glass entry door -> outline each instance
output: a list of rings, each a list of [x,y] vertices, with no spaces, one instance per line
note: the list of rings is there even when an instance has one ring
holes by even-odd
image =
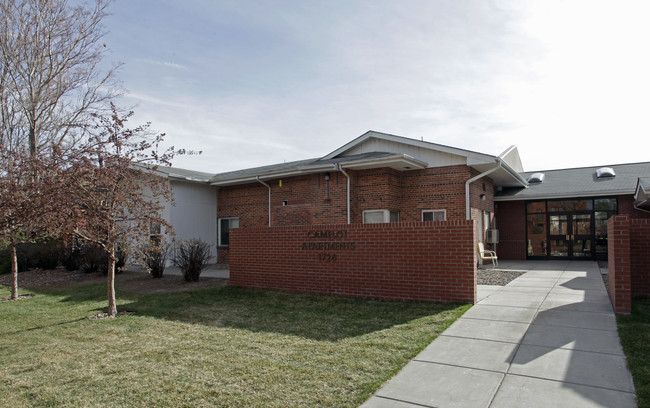
[[[593,256],[593,243],[592,214],[569,213],[567,214],[549,214],[548,219],[549,243],[549,256],[556,258],[584,258],[591,259]]]

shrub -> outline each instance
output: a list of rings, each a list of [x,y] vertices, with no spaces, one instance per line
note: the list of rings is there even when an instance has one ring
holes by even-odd
[[[202,271],[212,257],[210,251],[209,245],[205,242],[201,240],[194,239],[189,241],[184,241],[180,243],[176,251],[176,255],[173,260],[174,264],[180,268],[186,281],[198,281]]]
[[[123,252],[119,247],[115,252],[116,257],[117,255],[117,260],[115,264],[115,273],[120,273],[123,269],[126,264],[127,257],[125,252]],[[107,272],[107,267],[105,269]]]
[[[145,256],[144,261],[147,268],[149,272],[153,278],[161,278],[163,274],[165,268],[169,253],[169,246],[157,246],[149,248],[145,252]]]
[[[63,248],[62,241],[55,239],[45,239],[32,243],[23,243],[16,246],[19,273],[35,268],[40,268],[46,270],[54,269],[58,266]]]
[[[36,266],[41,269],[48,270],[54,269],[58,266],[63,248],[63,244],[60,240],[52,239],[39,241],[35,245]]]
[[[11,272],[11,267],[10,252],[9,250],[3,249],[4,250],[0,250],[0,275],[2,274],[6,274]]]
[[[70,245],[65,247],[62,259],[62,263],[68,271],[74,271],[80,269],[83,259],[83,254],[81,250],[78,245]]]
[[[37,253],[36,244],[32,243],[23,243],[16,246],[16,252],[18,267],[18,272],[24,272],[30,269],[36,268],[38,264],[37,259],[38,261]]]
[[[96,273],[102,271],[103,274],[107,272],[108,258],[104,250],[96,244],[85,244],[82,249],[81,264],[81,269],[86,273]]]

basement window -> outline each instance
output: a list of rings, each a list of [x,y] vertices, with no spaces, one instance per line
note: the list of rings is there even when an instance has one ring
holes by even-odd
[[[363,223],[365,224],[388,223],[399,222],[399,212],[395,211],[385,210],[364,210],[363,213]]]
[[[444,210],[423,210],[422,213],[422,221],[426,222],[429,221],[445,221],[446,219],[446,210],[442,209]]]

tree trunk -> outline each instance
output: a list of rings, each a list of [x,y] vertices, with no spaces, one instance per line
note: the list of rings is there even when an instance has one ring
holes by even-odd
[[[111,256],[112,254],[109,255],[108,265],[107,284],[108,306],[108,315],[111,317],[115,317],[117,314],[116,302],[115,291],[115,261],[114,256]]]
[[[12,241],[10,244],[10,257],[12,276],[11,299],[14,300],[18,299],[18,267],[16,251],[16,244]]]

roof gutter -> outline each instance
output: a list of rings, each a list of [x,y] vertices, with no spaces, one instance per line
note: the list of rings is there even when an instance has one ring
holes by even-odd
[[[258,182],[262,184],[268,188],[268,226],[271,227],[271,186],[263,181],[261,180],[259,176],[256,177],[256,178]]]
[[[347,172],[343,169],[340,163],[336,163],[335,165],[334,163],[334,168],[342,173],[347,179],[347,224],[351,224],[351,215],[350,210],[351,204],[350,206],[351,198],[351,186],[350,177]]]
[[[504,169],[514,177],[516,181],[520,183],[523,187],[528,188],[529,185],[526,179],[520,174],[512,168],[509,164],[504,161],[503,161],[501,157],[497,157],[496,160],[503,169]]]
[[[482,178],[501,168],[502,166],[502,161],[497,157],[497,165],[494,167],[476,176],[469,179],[465,182],[466,208],[466,220],[471,220],[470,199],[470,184],[477,180]]]

